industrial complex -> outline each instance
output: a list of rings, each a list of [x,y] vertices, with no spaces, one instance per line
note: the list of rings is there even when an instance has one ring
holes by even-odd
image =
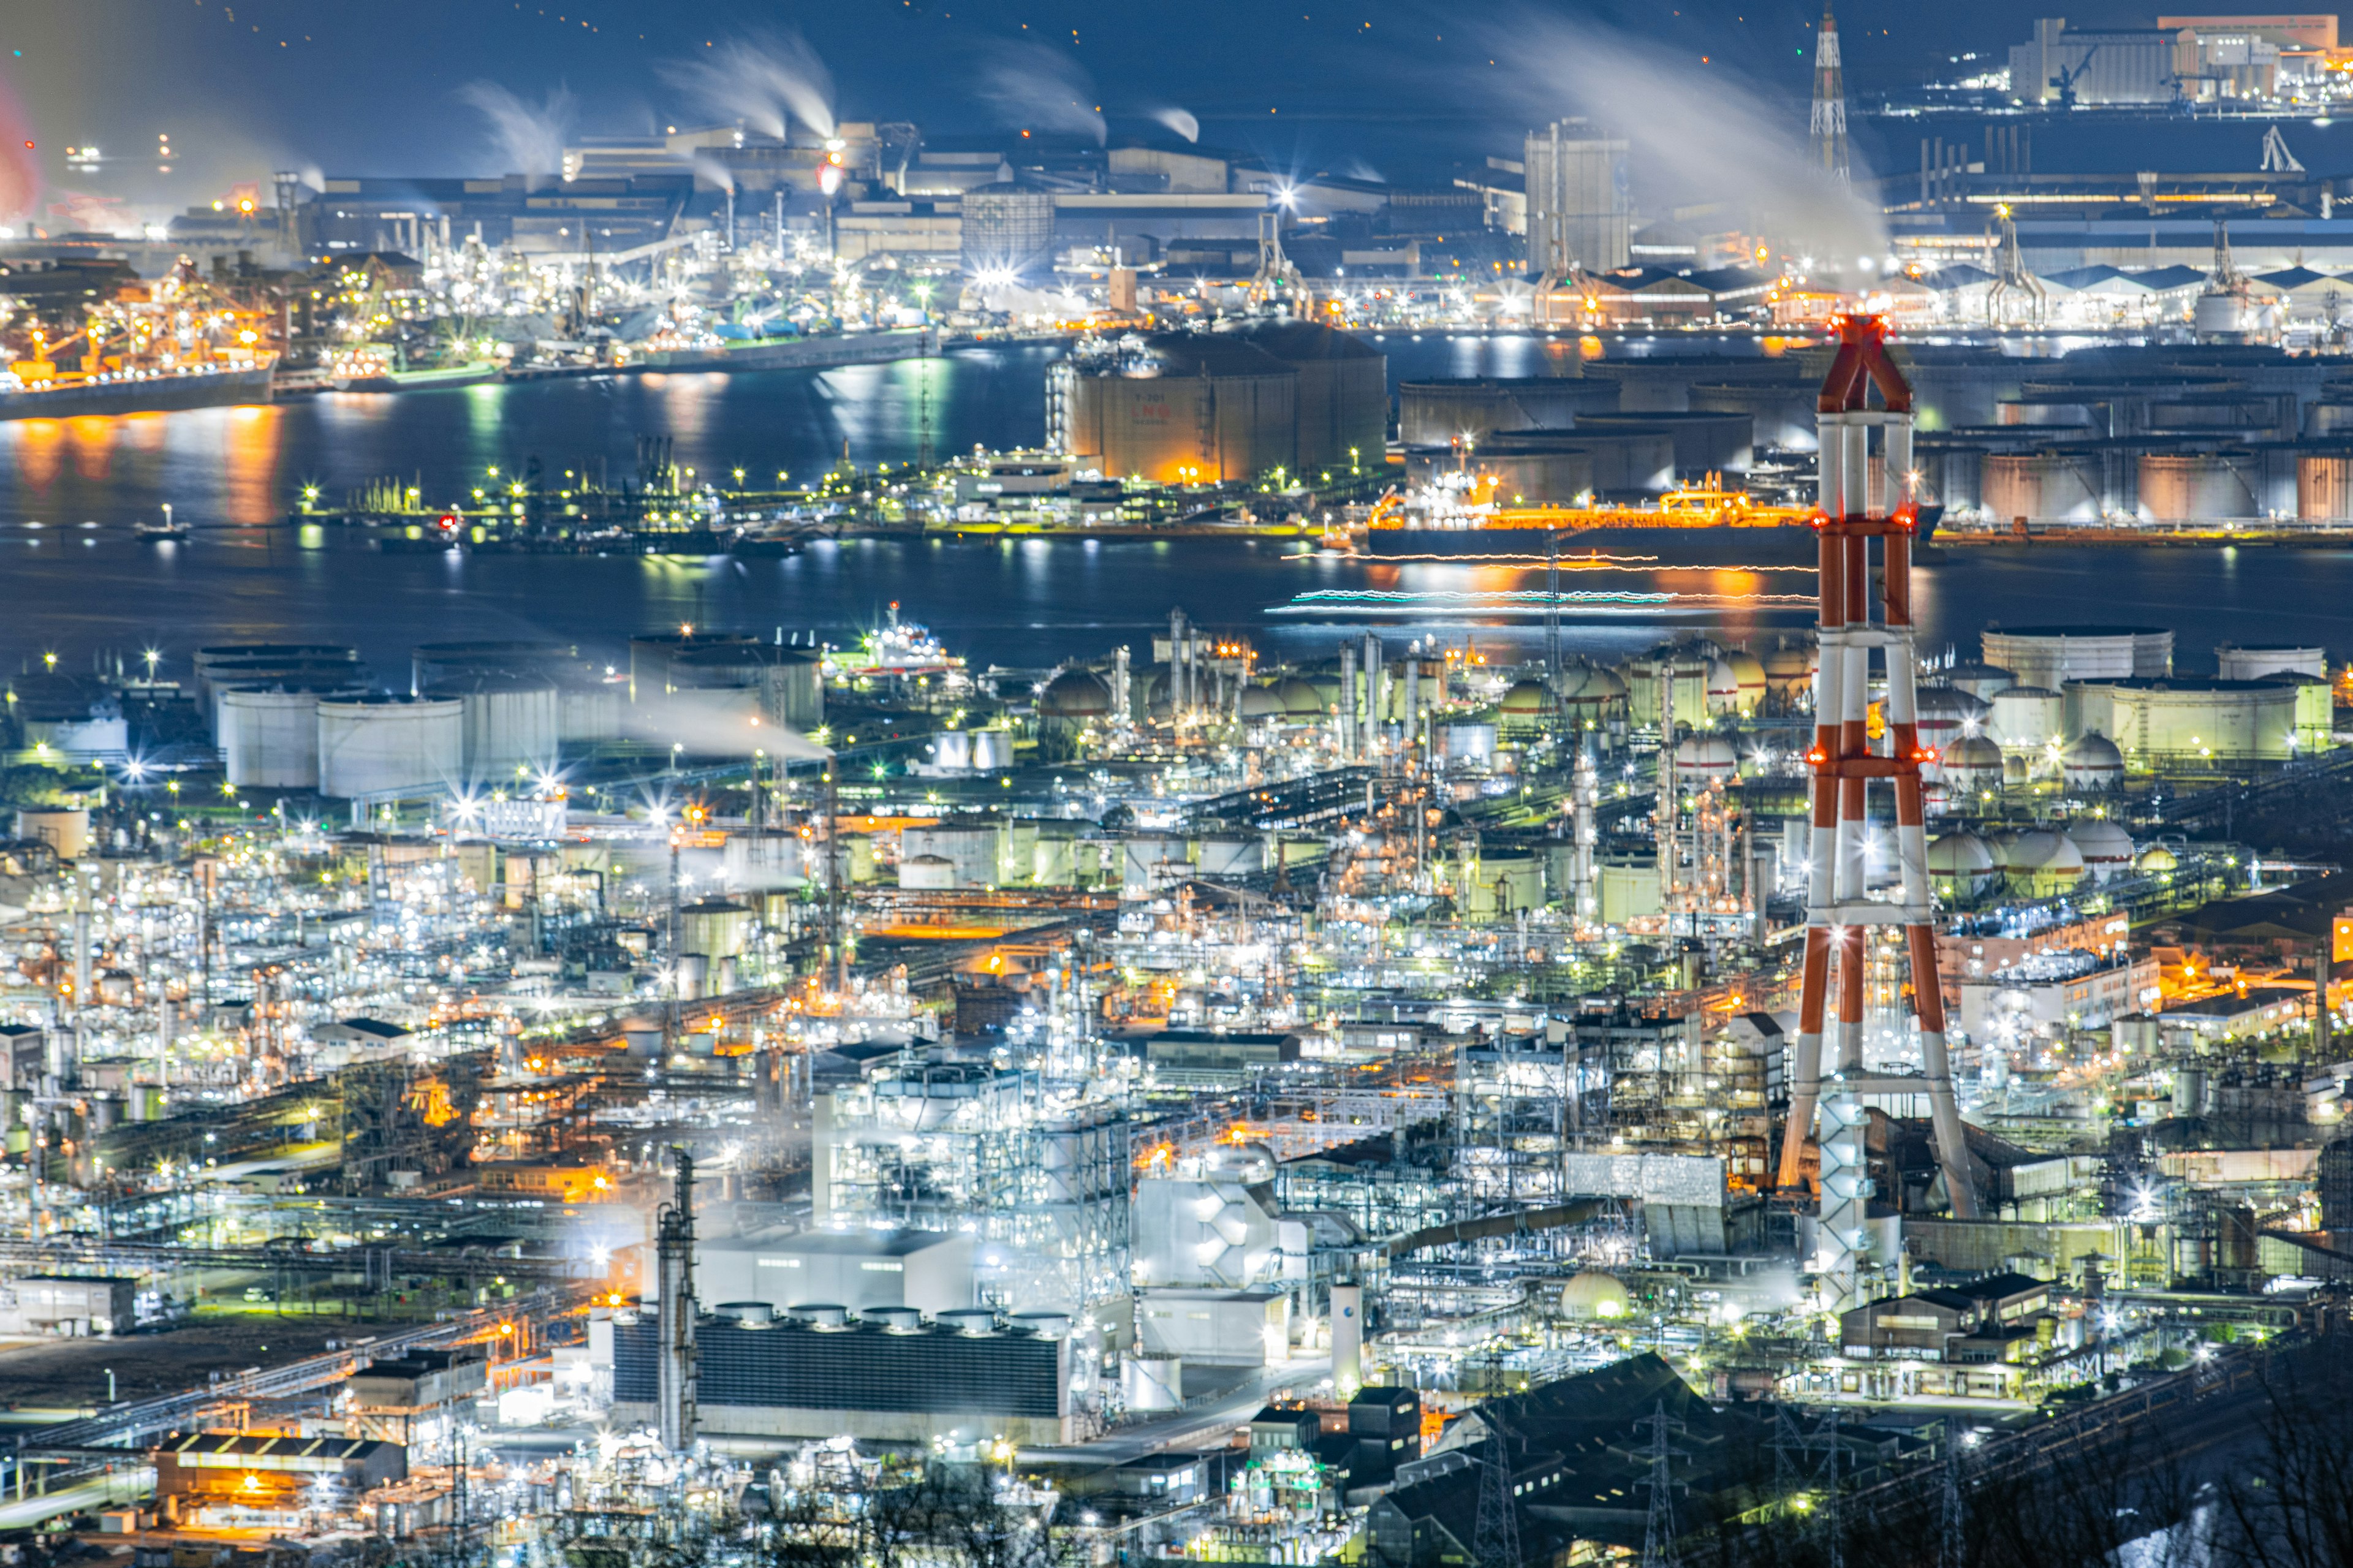
[[[566,142],[543,169],[474,178],[280,174],[121,233],[27,220],[0,233],[0,416],[86,437],[108,416],[311,397],[346,418],[491,382],[839,370],[1022,343],[1044,420],[1017,449],[936,451],[929,380],[890,393],[916,457],[697,474],[690,431],[581,429],[521,469],[306,476],[239,537],[345,540],[373,568],[525,553],[552,595],[599,556],[774,582],[862,548],[1097,552],[1149,584],[1150,625],[1086,604],[1054,657],[1006,662],[913,595],[797,624],[714,610],[575,639],[467,613],[386,660],[368,604],[339,605],[331,637],[237,629],[137,653],[85,640],[61,607],[24,605],[0,726],[0,1563],[118,1568],[1259,1565],[1480,1568],[1720,1563],[2042,1564],[2242,1562],[2338,1514],[2353,1302],[2353,653],[2253,621],[2220,637],[2123,592],[2024,617],[1947,565],[2094,546],[2231,552],[2232,571],[2292,573],[2353,541],[2353,405],[2337,285],[2353,286],[2352,182],[2298,161],[2353,78],[2333,16],[2167,16],[2096,31],[2059,20],[1895,88],[1852,89],[1831,15],[1808,26],[1804,186],[1872,219],[1871,254],[1831,258],[1830,220],[1640,190],[1645,128],[1564,113],[1419,184],[1278,167],[1197,138],[929,138],[916,123],[786,117]],[[2084,128],[2206,125],[2245,141],[2246,172],[2100,172]],[[1161,568],[1203,538],[1299,575],[1265,613]],[[121,551],[167,567],[231,529],[164,507]],[[1423,337],[1488,348],[1433,374]]]

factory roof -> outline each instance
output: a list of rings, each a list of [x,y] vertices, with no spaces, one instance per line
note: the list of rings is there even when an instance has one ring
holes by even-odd
[[[905,1258],[958,1239],[948,1233],[909,1229],[890,1230],[809,1231],[755,1240],[732,1239],[725,1242],[705,1242],[705,1247],[752,1248],[765,1251],[788,1251],[818,1256],[862,1258]]]

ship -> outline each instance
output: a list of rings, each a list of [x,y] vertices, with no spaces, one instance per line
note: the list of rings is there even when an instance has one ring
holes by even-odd
[[[926,627],[900,619],[898,602],[890,603],[886,626],[864,635],[856,646],[846,648],[827,647],[822,667],[826,679],[856,679],[862,677],[904,678],[917,676],[957,677],[963,674],[965,660],[949,653]]]
[[[1760,502],[1746,492],[1725,488],[1720,476],[1711,473],[1703,483],[1670,489],[1651,505],[1586,504],[1499,507],[1490,494],[1451,475],[1409,500],[1391,493],[1376,505],[1366,522],[1365,549],[1371,555],[1401,558],[1440,556],[1541,561],[1560,556],[1561,536],[1601,530],[1778,528],[1810,526],[1816,508]],[[1923,490],[1911,503],[1918,538],[1931,538],[1945,508]]]
[[[142,374],[132,373],[0,389],[0,420],[46,419],[145,413],[269,403],[272,399],[272,369],[266,363]]]

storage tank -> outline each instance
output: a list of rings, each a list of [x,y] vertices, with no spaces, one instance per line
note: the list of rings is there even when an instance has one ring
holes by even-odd
[[[1989,703],[1997,693],[2019,683],[2012,672],[1984,663],[1967,663],[1947,668],[1941,678],[1945,683]]]
[[[2258,516],[2263,510],[2250,477],[2243,471],[2245,461],[2221,453],[2144,454],[2138,460],[2139,513],[2145,520],[2165,522],[2199,522]]]
[[[589,743],[620,740],[623,731],[622,714],[626,689],[618,682],[608,684],[564,684],[557,689],[557,736],[559,743],[572,742]]]
[[[1670,443],[1672,468],[1680,474],[1694,477],[1704,472],[1745,473],[1753,466],[1754,422],[1746,413],[1738,411],[1686,411],[1683,412],[1591,413],[1579,415],[1575,428],[1581,440],[1601,434],[1664,436]]]
[[[270,684],[300,685],[315,689],[342,687],[356,683],[360,674],[357,649],[346,646],[257,643],[210,646],[200,649],[192,657],[196,697],[209,723],[217,731],[217,695],[228,687]]]
[[[1992,849],[1979,836],[1964,830],[1941,835],[1927,845],[1927,868],[1939,898],[1961,903],[1972,902],[1997,885],[2000,874]]]
[[[2066,834],[2042,828],[2008,837],[2000,847],[2001,869],[2012,891],[2031,897],[2051,897],[2070,889],[2083,878],[2084,868],[2083,856]]]
[[[2068,681],[2127,678],[2158,678],[2171,674],[2175,637],[2169,629],[2086,626],[1989,628],[1981,637],[1985,662],[2010,671],[2020,685],[2057,691]]]
[[[1689,392],[1688,406],[1692,411],[1744,415],[1749,419],[1756,445],[1794,451],[1814,451],[1818,445],[1818,388],[1804,384],[1694,384]]]
[[[318,710],[321,698],[316,690],[257,688],[229,688],[219,693],[219,737],[227,782],[241,788],[317,790],[320,784]]]
[[[2226,643],[2217,647],[2218,678],[2226,680],[2256,680],[2284,673],[2327,679],[2328,671],[2326,650],[2318,647],[2277,645],[2243,647]]]
[[[742,955],[752,912],[747,906],[724,899],[706,899],[686,905],[679,910],[681,951],[705,958],[715,965],[720,960]]]
[[[723,871],[728,885],[749,891],[762,891],[799,887],[807,880],[807,853],[797,832],[768,829],[730,832],[723,848]]]
[[[1206,836],[1198,842],[1196,858],[1197,869],[1205,876],[1247,876],[1256,874],[1267,868],[1266,846],[1263,839],[1254,835],[1229,834]]]
[[[1616,410],[1620,392],[1615,382],[1584,380],[1579,377],[1461,378],[1403,382],[1398,386],[1399,441],[1407,447],[1448,447],[1465,436],[1478,445],[1492,433],[1539,428],[1569,429],[1583,410]],[[1567,363],[1582,368],[1582,361],[1572,357]]]
[[[1576,728],[1591,728],[1623,713],[1628,695],[1626,685],[1617,673],[1606,668],[1579,660],[1566,664],[1552,685],[1564,717]]]
[[[1066,669],[1050,680],[1038,700],[1038,711],[1040,719],[1077,722],[1106,717],[1111,713],[1111,694],[1108,687],[1099,676],[1084,669]]]
[[[1165,484],[1200,484],[1251,479],[1279,468],[1296,469],[1298,372],[1268,352],[1234,334],[1162,333],[1146,337],[1143,357],[1111,365],[1076,369],[1070,379],[1068,443],[1071,450],[1115,478],[1135,476]]]
[[[2064,700],[2058,691],[2030,686],[2014,686],[1997,692],[1990,703],[1985,731],[2003,751],[2040,753],[2052,742],[2063,738],[2064,729]]]
[[[971,767],[971,744],[969,732],[948,730],[938,734],[926,743],[929,763],[935,767],[966,772]]]
[[[902,834],[902,857],[938,856],[946,858],[955,868],[955,887],[992,887],[1000,880],[999,861],[1004,841],[1003,826],[995,822],[945,822],[927,827],[906,827]]]
[[[1609,476],[1598,470],[1594,452],[1577,437],[1567,432],[1533,431],[1491,436],[1474,458],[1477,472],[1493,480],[1495,500],[1504,505],[1570,504],[1612,487]],[[1451,469],[1454,464],[1450,457],[1436,467]]]
[[[488,781],[512,777],[518,767],[548,773],[557,765],[561,723],[558,689],[553,680],[533,675],[486,670],[469,673],[439,683],[426,693],[430,698],[459,700],[462,709],[461,762],[469,780]]]
[[[1687,789],[1699,788],[1712,783],[1728,783],[1736,776],[1737,760],[1733,742],[1720,736],[1711,734],[1690,736],[1677,744],[1673,757],[1678,784]]]
[[[1014,766],[1013,734],[997,728],[968,731],[971,738],[971,765],[976,772],[1000,771]]]
[[[1957,806],[1965,806],[1969,796],[1989,791],[1999,791],[2004,784],[2003,761],[2000,747],[1985,735],[1963,735],[1952,742],[1941,754],[1940,768],[1943,779],[1953,795]]]
[[[2353,519],[2353,453],[2307,453],[2297,456],[2297,508],[2299,519],[2316,521]]]
[[[1757,656],[1744,649],[1734,649],[1724,655],[1724,662],[1731,672],[1736,695],[1733,710],[1744,717],[1752,717],[1763,708],[1767,693],[1768,684],[1764,664]]]
[[[2122,752],[2111,740],[2101,734],[2086,732],[2066,745],[2061,755],[2062,781],[2067,789],[2080,793],[2105,794],[2122,789],[2126,772]]]
[[[1497,726],[1485,723],[1448,723],[1440,730],[1440,748],[1445,759],[1451,763],[1484,763],[1493,760],[1497,747]]]
[[[951,889],[958,886],[955,864],[945,857],[934,855],[917,855],[912,857],[902,856],[900,861],[898,884],[902,889],[923,890]]]
[[[1273,689],[1282,702],[1285,716],[1294,722],[1312,722],[1325,716],[1327,710],[1324,700],[1313,684],[1295,676],[1282,679]]]
[[[1052,192],[1027,189],[1008,181],[977,186],[965,192],[960,199],[962,258],[967,277],[986,273],[1021,274],[1050,259],[1052,247],[1055,206]]]
[[[319,792],[332,797],[412,795],[445,789],[463,778],[463,704],[458,700],[385,696],[321,700],[318,708]]]
[[[1240,692],[1237,701],[1237,711],[1240,719],[1248,723],[1262,723],[1278,720],[1284,716],[1284,708],[1282,699],[1270,686],[1253,685],[1245,688]]]
[[[1516,682],[1507,689],[1498,704],[1497,716],[1499,725],[1506,733],[1525,734],[1541,730],[1552,722],[1552,700],[1544,685],[1538,680],[1528,679]]]
[[[1917,689],[1915,703],[1917,729],[1921,743],[1941,753],[1964,734],[1984,734],[1991,710],[1990,704],[1951,686],[1925,686]]]
[[[1982,506],[2000,524],[2021,517],[2035,522],[2094,521],[2100,515],[2101,499],[2096,489],[2098,468],[2065,456],[2050,453],[1987,453],[1982,459]]]
[[[2128,873],[2133,868],[2134,847],[2128,834],[2115,823],[2104,818],[2082,818],[2071,824],[2067,832],[2083,858],[2085,877],[2095,885]]]
[[[1389,412],[1386,354],[1364,339],[1312,320],[1259,321],[1238,334],[1295,373],[1294,406],[1295,454],[1290,466],[1304,482],[1377,471],[1385,459]]]
[[[1814,647],[1809,643],[1783,644],[1769,651],[1762,661],[1769,696],[1778,704],[1794,708],[1810,698],[1815,669]]]

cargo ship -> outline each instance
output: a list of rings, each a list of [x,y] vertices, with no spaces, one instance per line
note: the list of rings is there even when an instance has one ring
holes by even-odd
[[[64,418],[167,411],[268,403],[272,400],[272,370],[267,363],[80,377],[29,385],[0,385],[0,421]]]
[[[1746,492],[1725,489],[1718,476],[1710,475],[1705,483],[1672,489],[1650,505],[1497,506],[1471,489],[1442,484],[1407,499],[1391,493],[1376,505],[1366,521],[1365,550],[1371,555],[1399,558],[1442,556],[1543,561],[1559,552],[1559,536],[1601,530],[1771,528],[1809,526],[1814,508],[1762,503]],[[1918,538],[1932,536],[1944,510],[1942,503],[1923,496],[1913,503]]]

